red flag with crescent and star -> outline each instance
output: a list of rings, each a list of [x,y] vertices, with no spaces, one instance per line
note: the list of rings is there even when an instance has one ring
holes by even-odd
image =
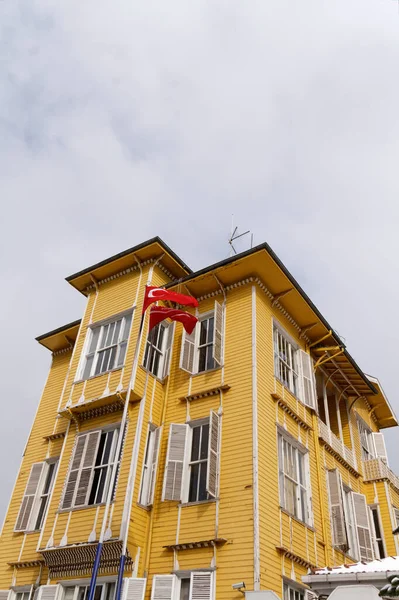
[[[185,311],[178,309],[173,309],[165,307],[157,306],[153,306],[150,311],[149,326],[149,331],[158,324],[165,319],[169,318],[174,321],[177,321],[182,323],[187,333],[190,334],[192,333],[198,320],[195,316],[190,314]]]
[[[144,313],[151,304],[157,301],[171,301],[180,304],[180,305],[196,307],[198,306],[198,301],[194,297],[187,295],[175,292],[154,286],[146,286],[142,312]]]

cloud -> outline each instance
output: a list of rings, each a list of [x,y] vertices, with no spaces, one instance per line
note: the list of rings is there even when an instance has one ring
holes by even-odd
[[[0,508],[3,513],[48,365],[48,355],[32,341],[33,336],[80,316],[84,300],[64,283],[62,277],[158,233],[195,269],[227,256],[231,213],[242,230],[251,228],[257,243],[268,240],[335,328],[345,337],[350,351],[365,370],[380,377],[392,404],[397,407],[395,367],[397,329],[395,325],[399,244],[396,230],[399,217],[397,163],[399,141],[398,98],[399,20],[396,3],[386,0],[310,0],[300,3],[283,3],[277,0],[150,1],[145,3],[35,0],[29,3],[4,1],[0,3],[0,53],[4,63],[0,88],[0,171],[3,214],[0,239],[2,280],[6,282],[0,303],[3,317],[0,357],[5,381],[4,397],[13,400],[2,421],[1,448],[8,456]],[[387,434],[393,464],[399,472],[399,461],[393,457],[396,432]],[[184,207],[187,216],[184,225],[172,216]]]

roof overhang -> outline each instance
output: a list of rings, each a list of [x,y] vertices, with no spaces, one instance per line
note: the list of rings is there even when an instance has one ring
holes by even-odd
[[[336,587],[357,584],[369,584],[373,585],[379,589],[387,583],[389,575],[392,575],[396,572],[388,571],[380,571],[376,572],[351,573],[343,574],[334,574],[334,573],[319,575],[307,575],[302,577],[302,581],[310,587],[312,591],[317,593],[319,595],[329,595]]]
[[[344,343],[268,244],[264,243],[247,251],[188,275],[177,284],[173,282],[166,287],[173,287],[180,285],[197,298],[216,291],[222,286],[226,287],[250,277],[259,278],[270,293],[273,301],[293,318],[301,335],[307,337],[315,359],[323,361],[323,368],[332,375],[335,382],[350,396],[369,396],[379,393],[373,384],[356,363],[347,350]]]
[[[384,428],[396,426],[398,425],[398,420],[385,394],[380,382],[377,378],[368,375],[369,379],[377,390],[377,394],[368,398],[368,401],[378,421],[380,429]]]
[[[162,264],[172,275],[176,280],[186,276],[191,273],[191,269],[157,236],[149,240],[93,265],[66,278],[66,281],[86,296],[87,295],[86,288],[93,284],[93,279],[98,280],[104,279],[133,266],[137,266],[137,260],[141,263],[150,259],[158,259],[162,257]]]
[[[39,343],[50,351],[54,352],[73,347],[77,337],[81,320],[77,320],[68,324],[41,335],[35,338]]]

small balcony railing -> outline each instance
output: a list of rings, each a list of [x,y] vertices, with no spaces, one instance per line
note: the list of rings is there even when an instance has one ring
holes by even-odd
[[[364,479],[365,481],[388,480],[395,489],[399,490],[399,478],[386,464],[382,459],[378,458],[363,461]]]
[[[356,464],[354,452],[345,445],[329,428],[321,419],[318,419],[319,431],[319,435],[330,447],[336,453],[344,459],[352,468],[356,470]]]

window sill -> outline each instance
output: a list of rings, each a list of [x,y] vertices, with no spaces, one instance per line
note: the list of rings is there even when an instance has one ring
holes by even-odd
[[[94,504],[90,505],[87,505],[69,508],[64,509],[60,509],[56,512],[58,513],[66,513],[79,511],[104,506],[106,505],[106,501],[101,503]],[[114,499],[110,504],[112,505],[114,503]]]
[[[314,532],[317,530],[311,525],[303,521],[297,517],[292,514],[284,508],[280,506],[280,508],[281,512],[285,514],[291,518],[298,523],[304,526],[310,530]]]
[[[205,500],[192,502],[182,502],[178,504],[178,506],[183,507],[194,506],[208,504],[215,503],[220,498],[213,498]]]
[[[159,376],[155,375],[150,371],[148,371],[144,365],[139,365],[139,368],[147,374],[159,382],[163,385],[164,384],[166,379],[167,379],[167,376],[164,377],[166,378],[161,379]]]
[[[89,381],[105,375],[119,371],[123,369],[125,365],[122,365],[115,368],[103,372],[96,375],[93,375],[85,379],[81,379],[75,380],[73,381],[73,385],[81,383],[84,383],[85,381]]]
[[[191,373],[191,377],[196,377],[210,373],[213,373],[223,368],[223,365],[215,367],[214,368],[202,371],[201,372]]]
[[[139,502],[137,502],[136,505],[140,508],[148,512],[151,511],[153,505],[144,505]]]
[[[317,412],[315,407],[310,406],[307,404],[291,390],[290,389],[280,378],[275,375],[274,377],[291,396],[302,405],[306,408],[310,409],[312,411]]]

